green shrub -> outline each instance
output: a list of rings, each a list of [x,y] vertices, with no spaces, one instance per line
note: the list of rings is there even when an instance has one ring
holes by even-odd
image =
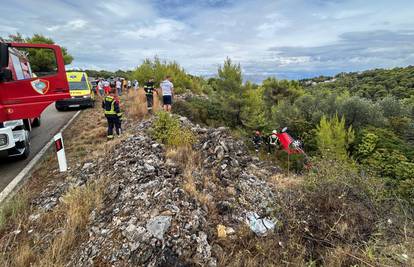
[[[168,62],[157,57],[153,59],[145,59],[140,66],[131,72],[131,79],[137,79],[142,86],[150,77],[155,78],[155,82],[157,85],[168,75],[172,77],[175,89],[175,93],[178,94],[184,93],[186,90],[190,90],[195,93],[200,93],[203,80],[199,78],[186,73],[184,69],[176,62]]]
[[[162,143],[168,146],[175,147],[190,146],[196,142],[196,138],[193,132],[189,129],[181,126],[178,117],[166,112],[162,111],[156,114],[156,118],[150,131],[153,138]]]
[[[347,149],[354,139],[354,132],[351,126],[347,129],[346,129],[344,116],[340,120],[337,115],[331,119],[327,119],[324,114],[321,119],[320,124],[317,128],[316,136],[316,140],[318,145],[319,150],[324,157],[331,159],[346,160],[348,157]]]
[[[158,113],[157,112],[157,116],[154,122],[151,130],[151,134],[153,138],[160,142],[164,144],[168,144],[168,140],[171,131],[175,131],[180,128],[180,125],[179,120],[174,117],[170,116],[170,114],[162,111]]]
[[[396,190],[396,193],[404,199],[408,201],[411,205],[411,208],[414,204],[414,178],[412,178],[400,182]]]
[[[193,122],[214,127],[224,125],[228,126],[224,118],[226,117],[225,113],[221,106],[218,102],[207,99],[199,98],[200,97],[195,97],[184,101],[176,101],[174,104],[174,112],[188,118]]]
[[[167,141],[167,145],[174,147],[177,147],[190,146],[195,143],[196,139],[194,134],[190,129],[182,127],[179,127],[181,128],[171,130]]]
[[[400,161],[402,162],[397,163],[395,168],[395,172],[397,179],[402,180],[414,179],[414,163],[405,161]]]
[[[186,93],[187,91],[185,88],[181,87],[174,87],[174,94],[179,95]]]
[[[302,154],[292,154],[288,155],[288,153],[284,150],[278,150],[276,153],[276,158],[277,158],[280,165],[283,169],[288,170],[291,172],[300,173],[304,170],[306,162],[306,157]]]
[[[376,135],[372,133],[367,133],[363,135],[361,143],[357,145],[357,149],[356,153],[358,157],[362,158],[366,158],[368,156],[372,154],[376,147],[379,137]]]
[[[395,150],[401,153],[411,161],[414,160],[414,147],[404,140],[396,135],[391,129],[372,127],[367,127],[358,133],[355,143],[356,145],[355,147],[358,151],[358,147],[363,143],[369,141],[365,138],[369,135],[374,135],[378,137],[375,143],[375,149],[370,153],[362,155],[355,151],[358,157],[358,160],[363,160],[361,159],[369,158],[373,153],[379,149],[385,149],[391,151]]]

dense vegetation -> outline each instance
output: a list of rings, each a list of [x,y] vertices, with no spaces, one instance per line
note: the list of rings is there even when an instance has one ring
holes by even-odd
[[[145,83],[149,78],[154,78],[156,83],[160,82],[168,75],[174,77],[174,82],[175,92],[179,94],[184,92],[188,90],[197,93],[201,93],[203,89],[203,85],[204,83],[203,79],[186,73],[184,69],[176,62],[169,62],[163,61],[156,57],[153,60],[149,59],[144,60],[143,63],[133,70],[129,78],[133,80],[137,80],[141,85]]]
[[[133,75],[141,80],[154,75],[160,80],[163,75],[168,74],[172,75],[178,87],[189,89],[197,94],[203,92],[204,96],[188,98],[184,101],[177,101],[175,108],[176,112],[186,115],[196,122],[213,126],[225,125],[248,137],[256,129],[268,134],[273,129],[288,128],[291,135],[303,141],[307,153],[317,158],[324,156],[334,159],[350,161],[354,162],[359,169],[381,177],[393,192],[412,202],[414,195],[414,67],[400,68],[389,70],[373,70],[360,73],[340,74],[334,77],[324,77],[313,80],[291,81],[268,78],[259,86],[246,81],[243,85],[241,67],[227,59],[219,69],[216,77],[206,80],[188,75],[175,63],[165,63],[156,59],[154,62],[148,60],[134,71]],[[324,152],[330,151],[329,156]]]
[[[233,249],[234,253],[247,261],[267,258],[278,258],[282,254],[291,256],[300,251],[308,266],[354,266],[361,265],[374,266],[369,263],[392,266],[409,264],[412,250],[412,235],[404,235],[405,231],[412,232],[413,209],[414,199],[414,67],[398,68],[390,70],[373,70],[360,73],[340,74],[334,77],[320,77],[314,80],[291,81],[268,78],[260,85],[242,82],[241,67],[227,59],[219,69],[216,77],[204,81],[203,90],[207,95],[189,98],[175,103],[174,110],[199,123],[215,126],[225,125],[248,139],[256,128],[267,134],[273,129],[288,127],[290,134],[303,141],[305,150],[311,157],[313,167],[310,171],[302,172],[303,181],[291,191],[288,187],[280,201],[286,218],[288,245],[278,252],[277,238],[271,238],[266,241],[244,238]],[[286,167],[284,153],[277,155],[279,166]],[[301,170],[302,158],[295,159],[296,170]],[[251,253],[248,257],[244,253],[246,245]],[[299,222],[307,222],[305,226]]]

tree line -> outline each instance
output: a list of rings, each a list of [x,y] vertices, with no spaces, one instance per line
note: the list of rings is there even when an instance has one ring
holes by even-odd
[[[157,58],[146,59],[133,70],[120,70],[113,72],[108,71],[84,70],[92,77],[123,77],[130,80],[137,80],[142,84],[150,78],[154,78],[158,83],[167,75],[172,75],[177,94],[189,92],[194,96],[175,103],[174,110],[198,123],[210,126],[227,126],[240,136],[249,137],[255,129],[268,134],[273,129],[288,128],[291,135],[303,141],[304,147],[310,156],[327,158],[342,161],[353,161],[361,170],[381,177],[388,186],[407,199],[414,199],[414,66],[401,68],[368,70],[363,72],[341,73],[332,77],[324,76],[297,81],[281,80],[274,77],[267,78],[260,85],[249,82],[243,83],[242,67],[228,58],[218,69],[215,77],[207,78],[190,75],[176,62],[169,62]],[[36,34],[32,37],[24,38],[19,34],[9,36],[9,40],[17,42],[54,43],[52,39]],[[51,64],[43,54],[34,54],[31,60],[32,68],[40,68],[44,64]],[[72,63],[73,57],[62,47],[66,64]]]

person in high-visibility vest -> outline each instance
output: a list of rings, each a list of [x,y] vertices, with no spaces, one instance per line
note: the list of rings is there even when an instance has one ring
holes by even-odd
[[[104,110],[105,117],[107,118],[108,124],[107,136],[108,140],[112,139],[114,138],[113,131],[114,127],[118,137],[121,133],[121,122],[122,114],[120,110],[119,104],[119,100],[116,96],[116,91],[115,86],[112,85],[108,95],[105,97],[102,103],[102,106]]]
[[[274,151],[275,150],[279,147],[278,146],[279,139],[277,135],[277,131],[275,130],[273,130],[271,135],[269,136],[268,145],[268,154],[270,154],[272,150],[272,147]]]

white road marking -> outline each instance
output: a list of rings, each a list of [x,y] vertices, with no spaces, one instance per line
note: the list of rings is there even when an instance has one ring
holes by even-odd
[[[53,136],[51,139],[32,159],[20,172],[4,189],[0,194],[0,205],[5,199],[10,198],[15,194],[17,190],[16,190],[20,183],[30,172],[47,151],[50,146],[54,143]],[[73,121],[80,113],[80,109],[61,129],[59,132],[63,132]]]

